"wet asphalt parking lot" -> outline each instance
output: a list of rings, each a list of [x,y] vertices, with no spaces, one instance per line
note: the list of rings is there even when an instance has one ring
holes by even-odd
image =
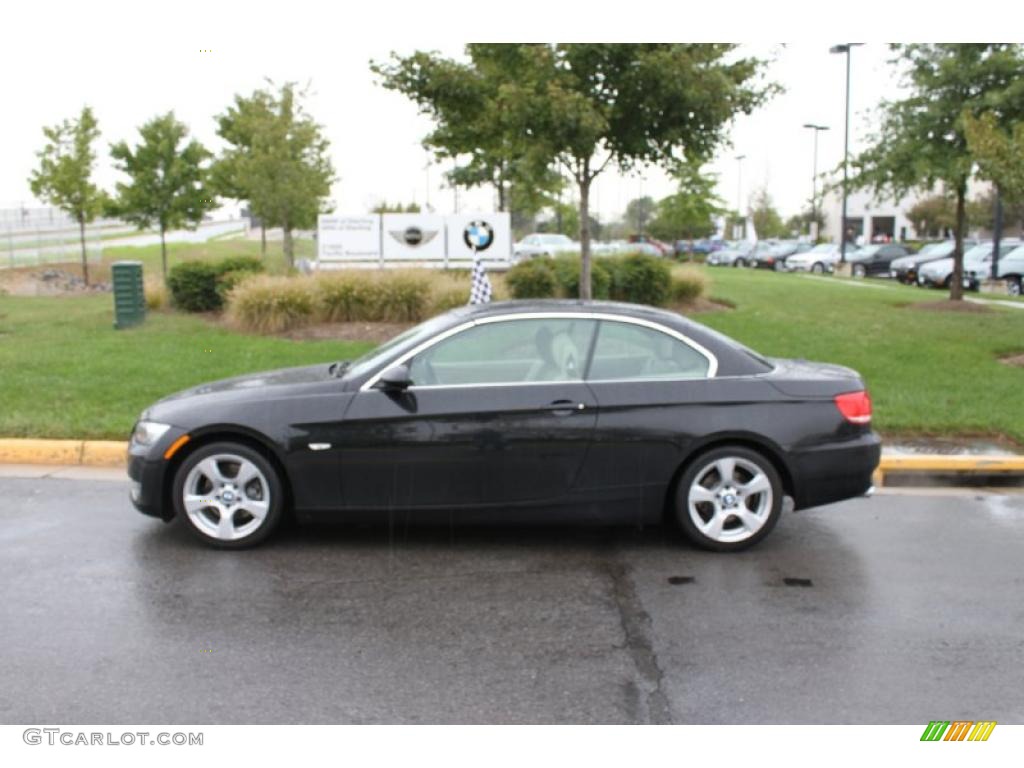
[[[467,529],[381,527],[290,529],[256,551],[222,552],[203,548],[183,528],[138,515],[127,502],[127,481],[115,474],[79,471],[75,480],[40,470],[0,475],[0,723],[42,723],[878,723],[923,724],[935,719],[989,719],[1004,723],[1024,723],[1024,494],[982,492],[894,492],[785,516],[770,537],[755,549],[734,556],[698,552],[666,529],[507,528]]]

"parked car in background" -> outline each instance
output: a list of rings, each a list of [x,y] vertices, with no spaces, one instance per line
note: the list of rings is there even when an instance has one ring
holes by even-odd
[[[853,277],[862,278],[870,276],[889,276],[891,262],[895,259],[908,255],[908,250],[900,244],[890,243],[886,244],[872,244],[860,249],[854,254],[848,255]]]
[[[756,245],[755,243],[745,241],[731,244],[719,251],[709,254],[705,263],[712,266],[746,266],[749,262]]]
[[[955,240],[946,240],[927,244],[918,252],[893,260],[890,265],[890,275],[902,283],[909,284],[916,284],[918,271],[921,265],[941,259],[951,257],[955,249]],[[970,240],[964,239],[965,250],[977,244],[976,240]]]
[[[702,254],[706,255],[723,249],[727,245],[724,240],[713,238],[694,240],[691,245],[690,241],[683,240],[677,241],[676,246],[677,253],[680,252],[680,247],[684,248],[683,252],[689,252],[695,254]]]
[[[1000,256],[997,266],[997,278],[1007,280],[1010,295],[1021,295],[1021,278],[1024,273],[1024,250],[1019,239],[1015,238],[1008,238],[1000,241]],[[964,287],[970,290],[978,290],[982,281],[991,277],[991,255],[979,264],[968,263],[965,256],[964,272]]]
[[[386,521],[397,512],[418,523],[548,523],[558,519],[611,524],[657,524],[668,516],[699,547],[724,552],[743,549],[765,538],[779,520],[787,495],[797,511],[868,493],[880,455],[880,439],[871,427],[872,403],[859,373],[843,366],[761,356],[725,336],[674,313],[646,306],[573,300],[500,302],[458,308],[414,327],[357,360],[256,373],[194,387],[150,405],[139,417],[129,446],[130,499],[141,512],[169,521],[176,516],[201,543],[234,550],[259,544],[292,512],[298,522]]]
[[[552,257],[562,253],[579,252],[581,245],[564,234],[534,233],[524,238],[514,245],[513,252],[513,260],[518,261],[540,257]]]
[[[793,255],[809,251],[813,246],[809,243],[792,240],[777,242],[762,250],[756,249],[752,263],[755,268],[768,269],[779,271],[785,270],[786,260]]]
[[[831,243],[822,243],[801,254],[794,254],[786,259],[786,271],[812,272],[818,274],[830,273],[834,271],[835,264],[839,262],[841,253],[839,244]],[[847,243],[847,259],[859,250],[854,245]]]
[[[917,282],[920,287],[931,287],[948,288],[952,277],[954,265],[954,259],[950,257],[930,262],[919,268]],[[982,273],[991,271],[991,260],[994,244],[990,241],[984,241],[965,251],[963,259],[963,274],[966,279],[970,272]],[[1020,244],[1020,239],[1008,238],[1001,241],[1000,254],[1006,255]]]
[[[629,245],[631,246],[630,250],[634,252],[640,252],[656,256],[668,257],[674,255],[674,246],[646,235],[633,235],[628,238]]]

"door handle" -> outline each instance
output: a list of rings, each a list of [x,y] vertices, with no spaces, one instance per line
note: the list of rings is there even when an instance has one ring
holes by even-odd
[[[554,401],[542,409],[550,411],[557,415],[563,416],[570,415],[575,412],[583,411],[586,407],[585,403],[565,399]]]

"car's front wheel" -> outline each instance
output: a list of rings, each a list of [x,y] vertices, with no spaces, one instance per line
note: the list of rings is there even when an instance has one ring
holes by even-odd
[[[677,487],[675,508],[677,520],[684,534],[698,547],[715,551],[735,551],[751,546],[765,537],[776,524],[781,513],[783,494],[781,479],[771,462],[759,453],[741,446],[724,446],[701,455],[684,472]]]
[[[742,258],[737,258],[734,262],[734,267],[739,268],[743,268],[747,266],[746,260]]]
[[[858,278],[865,278],[867,273],[864,265],[857,264],[853,266],[852,271],[853,277]]]
[[[1012,276],[1007,279],[1008,293],[1013,296],[1022,296],[1022,278]]]
[[[811,268],[811,273],[821,274],[825,272],[824,265],[819,262],[814,264]]]
[[[284,501],[281,480],[272,464],[260,453],[245,445],[229,442],[220,442],[201,447],[186,458],[175,475],[172,491],[175,510],[192,533],[205,543],[215,547],[237,549],[253,546],[265,540],[279,524],[283,515]]]

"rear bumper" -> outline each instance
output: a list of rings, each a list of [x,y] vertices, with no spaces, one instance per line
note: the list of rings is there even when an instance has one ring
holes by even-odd
[[[823,505],[866,494],[873,485],[872,476],[879,464],[881,453],[881,440],[875,432],[869,432],[853,439],[822,445],[803,451],[795,451],[790,454],[795,496],[794,501],[796,510]]]

